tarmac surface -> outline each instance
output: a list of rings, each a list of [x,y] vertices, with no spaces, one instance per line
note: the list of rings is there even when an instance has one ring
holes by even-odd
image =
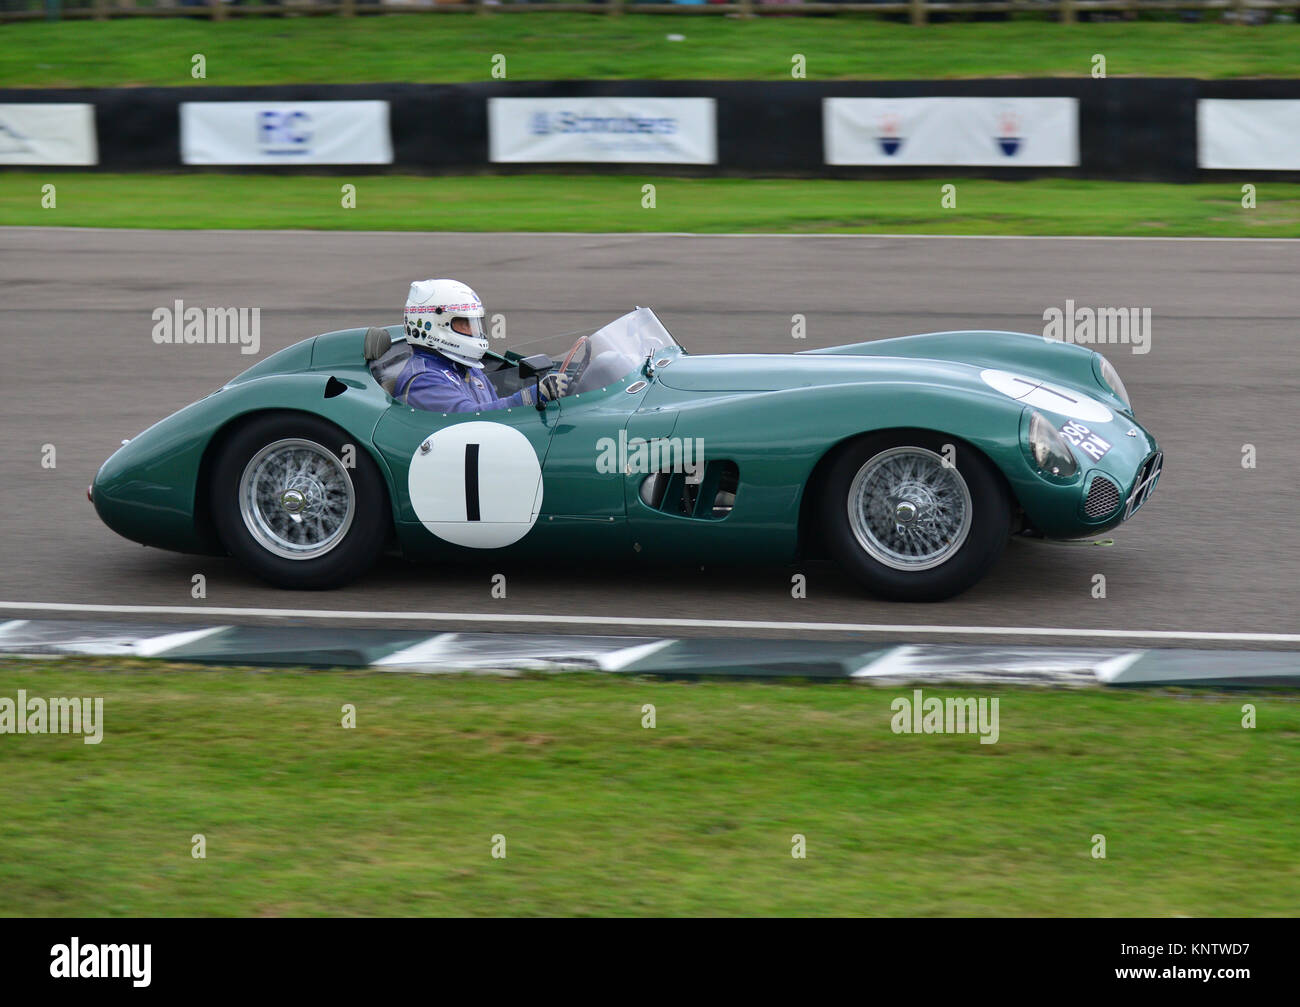
[[[615,619],[598,632],[641,635],[640,618],[762,622],[764,627],[700,627],[699,632],[797,639],[828,634],[778,624],[835,623],[884,627],[931,626],[926,642],[969,641],[968,629],[993,627],[1162,631],[1174,647],[1183,633],[1295,634],[1300,564],[1300,243],[1271,241],[357,233],[174,232],[0,228],[0,424],[0,601],[171,607],[561,616],[578,632],[589,615]],[[1151,308],[1150,352],[1102,346],[1125,380],[1140,419],[1159,439],[1167,457],[1159,488],[1139,515],[1112,533],[1112,547],[1012,541],[991,576],[957,599],[931,606],[874,601],[831,564],[757,568],[654,567],[627,562],[548,569],[491,561],[474,568],[422,568],[390,561],[353,586],[328,593],[286,593],[259,583],[230,559],[174,555],[123,541],[98,521],[84,491],[100,464],[121,442],[279,348],[325,330],[398,321],[409,281],[444,274],[469,282],[508,325],[509,345],[601,323],[639,304],[652,306],[681,342],[694,352],[783,352],[934,330],[986,328],[1042,332],[1044,310],[1066,305]],[[254,358],[231,345],[167,346],[152,342],[153,310],[180,300],[198,306],[261,307],[261,353]],[[507,574],[508,598],[491,598],[491,575]],[[794,572],[808,575],[807,599],[790,597]],[[191,577],[206,575],[207,599],[191,598]],[[791,338],[793,314],[806,316],[806,340]],[[1106,576],[1106,598],[1092,598],[1093,576]],[[1244,446],[1253,444],[1257,466],[1243,468]]]

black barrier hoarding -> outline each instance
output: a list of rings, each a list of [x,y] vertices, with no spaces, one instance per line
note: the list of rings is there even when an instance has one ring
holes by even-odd
[[[862,177],[987,177],[1008,179],[1049,176],[1183,182],[1223,175],[1197,168],[1197,101],[1201,98],[1300,98],[1300,80],[1204,81],[1180,78],[1082,78],[930,81],[569,81],[493,82],[439,85],[391,84],[85,89],[0,89],[0,103],[85,102],[95,105],[100,171],[208,170],[182,165],[180,150],[180,107],[183,102],[388,101],[392,146],[392,164],[343,166],[350,174],[379,172],[428,173],[573,171],[590,172],[655,172],[659,174]],[[832,165],[826,164],[822,101],[832,98],[1074,98],[1078,111],[1078,165],[1053,167]],[[716,164],[667,164],[576,162],[493,163],[489,158],[488,98],[621,98],[712,98],[716,105]],[[337,168],[289,165],[272,170],[329,173]],[[220,166],[220,171],[266,171],[266,166]],[[1300,177],[1298,172],[1269,172],[1273,178]]]

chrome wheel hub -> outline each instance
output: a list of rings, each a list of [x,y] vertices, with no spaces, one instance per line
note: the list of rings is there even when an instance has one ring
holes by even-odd
[[[868,460],[859,470],[851,484],[847,502],[850,525],[859,544],[872,558],[893,569],[917,571],[933,568],[947,561],[961,548],[969,534],[972,512],[969,489],[958,470],[933,451],[917,447],[898,447],[883,451]]]
[[[293,514],[300,514],[306,505],[306,497],[301,491],[294,489],[289,489],[284,491],[281,496],[281,504],[285,510]]]
[[[256,542],[275,555],[294,560],[312,559],[328,553],[346,536],[355,514],[355,491],[348,470],[334,454],[316,442],[293,438],[274,442],[257,453],[246,466],[239,487],[239,507],[244,524]]]
[[[280,493],[280,506],[292,516],[298,519],[315,517],[326,510],[328,492],[325,485],[320,479],[308,474],[302,474],[289,479],[287,487]]]

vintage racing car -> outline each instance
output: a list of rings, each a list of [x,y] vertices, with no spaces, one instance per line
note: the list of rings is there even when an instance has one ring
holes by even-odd
[[[429,413],[395,400],[392,384],[410,351],[399,325],[333,331],[289,346],[124,444],[98,471],[89,494],[102,521],[128,539],[170,550],[232,554],[263,579],[285,588],[331,588],[355,579],[390,547],[414,561],[436,562],[485,555],[593,557],[690,563],[789,563],[808,556],[833,558],[874,594],[900,600],[940,600],[968,588],[992,566],[1012,532],[1064,539],[1096,535],[1130,518],[1149,497],[1161,473],[1162,452],[1134,416],[1125,387],[1106,358],[1085,347],[1018,333],[986,331],[939,332],[787,354],[689,355],[649,308],[638,308],[593,332],[487,355],[485,372],[501,397],[559,367],[570,377],[569,396],[541,405],[472,413]]]

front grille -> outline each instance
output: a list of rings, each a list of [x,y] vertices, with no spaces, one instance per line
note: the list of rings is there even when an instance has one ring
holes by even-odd
[[[1148,499],[1155,487],[1161,473],[1164,453],[1157,451],[1142,466],[1128,499],[1124,515],[1125,520],[1131,517]]]
[[[1093,479],[1084,502],[1084,514],[1091,519],[1102,518],[1112,513],[1119,507],[1121,500],[1119,488],[1109,479],[1098,474]]]

